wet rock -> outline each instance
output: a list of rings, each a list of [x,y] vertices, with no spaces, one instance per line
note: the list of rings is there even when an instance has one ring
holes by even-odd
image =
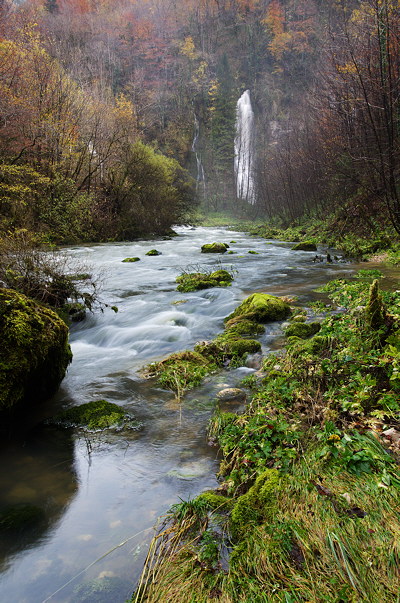
[[[140,258],[138,257],[128,257],[121,261],[124,263],[132,263],[140,261]]]
[[[144,255],[149,256],[157,256],[162,255],[162,252],[159,251],[155,249],[151,249],[153,250],[150,250]]]
[[[216,242],[209,244],[204,244],[201,248],[201,253],[225,253],[229,247],[230,246],[225,243]]]
[[[64,321],[53,311],[15,291],[6,288],[0,290],[0,409],[10,408],[20,402],[28,400],[41,400],[47,398],[55,392],[64,376],[68,365],[71,361],[72,356],[68,341],[68,328]]]
[[[226,287],[230,285],[233,279],[232,275],[228,271],[220,269],[210,274],[204,273],[185,273],[177,277],[176,280],[178,284],[177,290],[181,292],[188,292],[210,288],[215,287]]]
[[[227,317],[227,326],[229,326],[231,319],[241,317],[252,321],[264,323],[283,319],[290,315],[291,311],[289,304],[277,297],[271,295],[260,293],[254,293],[244,300],[236,309],[232,314]]]
[[[292,247],[292,250],[307,251],[317,251],[317,247],[316,244],[310,241],[304,241],[299,243],[298,243]]]
[[[216,397],[221,401],[244,401],[246,398],[246,392],[239,388],[227,388],[217,392]]]

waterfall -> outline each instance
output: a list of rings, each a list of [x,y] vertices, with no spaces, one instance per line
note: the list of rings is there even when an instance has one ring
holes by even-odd
[[[198,119],[196,115],[194,117],[194,136],[191,149],[195,155],[197,167],[196,186],[197,191],[202,184],[203,192],[205,195],[205,187],[206,189],[205,180],[205,175],[200,152],[198,150],[197,146],[200,133],[200,127]]]
[[[250,91],[246,90],[239,99],[237,103],[236,117],[235,156],[234,160],[237,192],[237,197],[246,200],[251,204],[256,203],[255,187],[253,175],[254,145],[254,115],[251,104]]]

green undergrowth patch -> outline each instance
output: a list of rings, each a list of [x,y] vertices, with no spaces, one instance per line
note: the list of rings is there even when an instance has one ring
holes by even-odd
[[[325,289],[341,311],[326,316],[317,334],[306,339],[293,335],[288,337],[286,350],[269,356],[264,360],[263,375],[251,380],[253,396],[243,413],[216,412],[209,425],[209,440],[219,447],[222,458],[219,475],[221,484],[214,492],[172,508],[152,545],[156,548],[148,558],[134,601],[167,601],[204,603],[212,599],[226,603],[264,602],[389,603],[398,600],[398,578],[400,567],[400,495],[399,448],[396,442],[381,441],[379,433],[389,426],[400,432],[400,292],[380,291],[378,273],[364,271],[351,281],[332,281]]]
[[[286,228],[266,224],[260,225],[249,225],[248,230],[251,234],[265,238],[298,243],[323,244],[339,250],[348,257],[366,260],[375,254],[388,253],[388,262],[397,265],[400,257],[400,242],[398,234],[389,226],[377,225],[369,231],[356,232],[356,227],[347,232],[346,224],[341,222],[338,218],[333,215],[328,219],[310,219],[299,225],[290,226]]]

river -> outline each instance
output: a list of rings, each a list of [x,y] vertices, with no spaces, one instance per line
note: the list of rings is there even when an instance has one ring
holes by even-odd
[[[140,377],[140,368],[173,352],[193,347],[197,341],[210,339],[223,329],[223,319],[252,291],[262,291],[277,295],[297,295],[300,304],[306,305],[315,295],[312,290],[332,278],[349,275],[356,268],[349,264],[313,263],[315,253],[292,251],[289,243],[270,241],[221,228],[177,228],[179,236],[172,239],[73,247],[67,251],[72,257],[92,265],[94,273],[101,272],[104,285],[102,296],[106,304],[118,306],[118,314],[108,308],[90,315],[71,329],[72,363],[57,395],[27,416],[25,430],[4,442],[0,453],[3,470],[0,479],[0,506],[30,504],[43,510],[43,518],[33,529],[2,538],[0,545],[0,601],[16,603],[124,602],[129,596],[140,573],[155,521],[173,504],[216,486],[217,452],[206,442],[206,425],[215,405],[215,394],[221,387],[237,385],[253,368],[245,367],[215,375],[178,405],[171,393],[159,389]],[[62,408],[102,398],[121,405],[141,423],[140,429],[128,432],[85,435],[71,430],[64,431],[43,425],[42,420]],[[216,266],[220,264],[236,272],[232,287],[183,294],[175,291],[175,279],[183,269]],[[281,324],[270,324],[261,339],[265,353],[281,343]],[[234,255],[200,254],[200,245],[215,241],[228,242]],[[144,254],[153,247],[163,254],[151,258]],[[124,257],[140,256],[141,262],[122,263]],[[112,594],[99,595],[99,585],[112,589]]]

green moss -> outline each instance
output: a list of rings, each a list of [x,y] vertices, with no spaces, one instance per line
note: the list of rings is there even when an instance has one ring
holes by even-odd
[[[188,292],[215,287],[225,287],[230,285],[233,277],[227,270],[218,270],[210,274],[204,273],[185,273],[177,277],[176,281],[178,284],[177,290],[181,292]]]
[[[255,484],[249,489],[247,493],[238,498],[232,510],[230,521],[230,526],[232,537],[236,540],[240,540],[245,537],[251,527],[263,521],[272,521],[277,508],[277,494],[280,488],[281,481],[278,470],[268,469],[257,478]]]
[[[179,399],[185,391],[200,384],[206,375],[210,373],[218,367],[214,362],[196,351],[190,351],[185,351],[173,354],[161,362],[151,364],[144,370],[147,377],[156,377],[159,385],[176,393]]]
[[[225,253],[229,247],[230,246],[225,243],[213,242],[215,243],[208,244],[204,244],[201,248],[201,253]]]
[[[117,405],[104,400],[100,400],[83,404],[66,410],[60,413],[48,422],[65,427],[81,427],[93,431],[102,430],[110,428],[118,428],[126,426],[131,428],[139,426],[124,410]]]
[[[306,320],[306,315],[298,314],[300,315],[294,316],[291,319],[292,322],[305,322]]]
[[[292,247],[292,250],[307,251],[317,251],[317,247],[315,243],[310,241],[304,241],[297,244]]]
[[[231,507],[232,503],[231,499],[222,495],[218,494],[214,491],[210,490],[202,493],[196,499],[197,501],[204,502],[209,510],[218,511],[226,511]]]
[[[132,263],[140,261],[140,258],[138,257],[128,257],[121,261],[124,263]],[[157,255],[159,254],[154,254],[149,252],[145,255]]]
[[[260,293],[254,293],[244,300],[236,309],[232,314],[227,317],[226,321],[228,321],[239,316],[244,319],[264,323],[271,321],[282,320],[291,314],[290,305],[281,299],[271,295]]]
[[[153,250],[150,250],[144,255],[149,256],[158,256],[163,254],[159,251],[155,249],[151,249]]]
[[[300,357],[303,355],[311,355],[320,354],[322,351],[330,349],[332,343],[329,337],[316,335],[312,338],[308,340],[304,340],[296,337],[291,338],[288,342],[288,350],[291,357],[295,358]]]
[[[217,337],[215,341],[223,345],[225,354],[231,357],[242,357],[247,354],[256,353],[261,351],[261,344],[259,341],[252,339],[245,339],[238,337],[234,335],[231,335],[227,332]]]
[[[305,339],[314,335],[320,330],[321,326],[319,322],[312,322],[308,323],[300,322],[295,322],[287,327],[286,327],[285,331],[285,335],[288,337],[293,336],[298,337],[302,339]]]
[[[44,399],[52,395],[59,385],[72,358],[71,351],[68,342],[68,328],[65,323],[56,313],[23,295],[8,289],[0,289],[0,409],[11,407],[18,403],[28,399]]]
[[[230,333],[240,336],[253,335],[257,335],[265,333],[265,327],[259,323],[239,317],[232,319],[226,323],[226,330]]]

